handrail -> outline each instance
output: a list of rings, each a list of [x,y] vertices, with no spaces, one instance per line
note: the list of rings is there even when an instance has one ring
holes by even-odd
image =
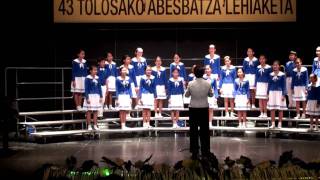
[[[57,70],[66,69],[70,69],[70,70],[73,68],[69,67],[13,67],[9,66],[11,67],[6,67],[5,70],[14,69],[34,70]]]
[[[189,131],[189,127],[181,127],[177,128],[167,127],[158,127],[148,128],[138,127],[138,128],[116,129],[111,129],[89,130],[74,130],[60,131],[50,132],[46,131],[42,132],[36,132],[29,134],[32,136],[38,137],[57,136],[72,135],[81,134],[93,134],[98,133],[96,134],[105,133],[122,133],[143,132],[152,132],[165,131],[180,132],[185,131]],[[277,133],[283,132],[286,133],[305,133],[315,135],[319,135],[320,133],[315,131],[309,132],[307,128],[291,128],[271,129],[267,127],[242,128],[232,127],[219,127],[215,126],[211,128],[210,129],[210,130],[217,131],[228,131],[245,132],[249,131]]]
[[[16,101],[24,101],[39,100],[59,100],[68,99],[72,99],[73,97],[71,96],[69,97],[46,97],[32,98],[17,98]]]
[[[86,119],[78,119],[74,120],[62,120],[44,121],[40,121],[32,122],[28,121],[24,122],[20,122],[17,124],[24,125],[31,125],[35,126],[42,125],[47,125],[66,124],[79,123],[86,122]],[[233,117],[222,117],[216,116],[211,120],[216,121],[238,121],[237,117],[231,118]],[[247,117],[247,121],[271,121],[271,117],[266,118],[252,117]],[[287,118],[283,118],[283,121],[300,122],[310,122],[310,120],[308,119],[301,119]],[[106,118],[101,120],[97,120],[98,123],[105,123],[109,122],[120,121],[120,118]],[[153,121],[171,121],[171,117],[167,117],[159,118],[151,117],[150,120]],[[132,122],[141,121],[144,119],[141,117],[139,118],[129,118],[125,121]],[[179,120],[189,120],[189,117],[180,117]],[[277,121],[280,118],[276,118]]]
[[[50,85],[50,84],[54,85],[65,84],[62,82],[21,82],[16,84],[21,85]]]
[[[87,111],[69,110],[54,110],[52,111],[38,111],[24,112],[20,112],[19,115],[22,116],[40,115],[47,115],[64,114],[80,113],[84,113]],[[223,107],[218,107],[220,108],[215,108],[214,111],[223,111],[226,109]],[[120,110],[116,110],[117,109],[113,110],[104,110],[104,112],[117,112]],[[258,111],[261,109],[257,108],[254,108],[249,110],[247,111]],[[294,109],[290,109],[284,110],[282,111],[287,111],[293,112],[291,111],[296,111],[295,107]],[[170,108],[164,108],[161,110],[166,111],[171,111]],[[139,111],[143,111],[140,109],[133,109],[132,112]],[[187,108],[185,108],[181,110],[179,111],[186,111],[190,110]],[[302,110],[302,108],[299,109]],[[230,108],[229,109],[230,111]]]
[[[68,114],[80,112],[81,111],[73,110],[55,110],[53,111],[44,111],[28,112],[20,112],[19,115],[22,116],[40,115],[48,115],[63,114]]]

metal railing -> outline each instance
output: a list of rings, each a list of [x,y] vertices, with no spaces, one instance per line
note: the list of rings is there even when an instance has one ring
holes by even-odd
[[[46,100],[61,100],[61,109],[64,110],[65,108],[65,104],[64,100],[68,99],[72,99],[72,95],[71,97],[66,97],[64,91],[65,93],[65,88],[64,90],[65,84],[65,72],[66,70],[70,71],[72,67],[6,67],[5,70],[5,96],[8,96],[8,75],[9,71],[14,71],[15,75],[15,98],[18,104],[19,101],[25,101]],[[22,85],[60,85],[61,87],[61,96],[47,97],[20,97],[19,94],[19,89],[18,87]],[[19,72],[24,71],[36,71],[38,70],[57,71],[57,70],[61,72],[61,77],[60,81],[46,82],[47,81],[37,82],[20,82],[18,76]]]

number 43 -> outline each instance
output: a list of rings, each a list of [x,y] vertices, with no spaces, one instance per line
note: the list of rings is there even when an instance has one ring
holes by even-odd
[[[67,15],[72,15],[73,13],[73,9],[74,11],[73,6],[73,0],[61,0],[61,2],[59,6],[59,9],[58,9],[61,13],[62,11],[62,13],[64,16],[66,12]]]

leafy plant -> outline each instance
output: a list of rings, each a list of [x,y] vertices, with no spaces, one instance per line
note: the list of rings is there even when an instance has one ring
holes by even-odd
[[[280,156],[278,165],[273,161],[263,161],[255,166],[254,167],[250,158],[243,156],[236,160],[232,160],[229,156],[225,159],[223,164],[219,164],[217,159],[214,154],[211,154],[198,160],[186,159],[179,161],[172,167],[165,163],[159,164],[151,164],[149,163],[152,158],[152,155],[142,161],[138,161],[133,164],[130,160],[126,161],[119,158],[112,160],[106,157],[102,157],[102,161],[107,165],[103,167],[98,167],[98,164],[91,160],[85,161],[80,168],[76,167],[77,162],[76,158],[72,156],[66,159],[66,167],[61,167],[50,164],[43,165],[37,172],[37,177],[44,180],[49,179],[71,179],[75,180],[90,179],[113,179],[136,180],[147,180],[151,179],[160,180],[210,180],[217,179],[221,180],[242,179],[262,180],[277,179],[319,179],[320,175],[320,162],[314,162],[306,163],[300,159],[293,156],[293,151],[287,151]]]

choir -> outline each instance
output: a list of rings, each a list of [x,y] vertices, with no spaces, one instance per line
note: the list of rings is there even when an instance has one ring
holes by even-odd
[[[83,109],[87,111],[87,120],[88,130],[92,130],[91,121],[92,114],[94,123],[93,129],[98,130],[97,117],[103,117],[103,110],[118,110],[120,114],[121,128],[126,129],[125,123],[131,109],[142,109],[143,119],[143,127],[152,128],[150,124],[151,110],[155,110],[155,118],[162,118],[163,100],[168,99],[168,107],[171,111],[171,116],[173,128],[178,128],[179,112],[190,103],[190,98],[185,97],[185,90],[190,82],[196,79],[192,71],[188,76],[185,67],[178,52],[174,54],[173,61],[170,65],[169,78],[167,79],[166,68],[162,66],[162,61],[160,56],[155,58],[153,67],[147,64],[147,59],[143,57],[143,48],[137,47],[134,59],[127,55],[123,56],[122,65],[118,67],[114,61],[112,53],[108,52],[106,57],[99,58],[96,66],[90,66],[88,75],[84,49],[79,51],[76,59],[72,61],[72,77],[71,90],[74,94],[74,99],[77,110],[81,110],[82,97],[84,93]],[[219,97],[224,98],[225,117],[238,117],[240,128],[247,127],[246,120],[246,111],[255,108],[255,98],[259,101],[260,114],[258,118],[267,118],[267,108],[270,112],[272,123],[270,128],[275,128],[275,112],[278,111],[279,121],[277,127],[282,129],[283,110],[287,109],[286,96],[288,100],[288,108],[296,107],[297,114],[295,119],[310,117],[310,131],[318,130],[318,118],[320,114],[320,46],[316,50],[317,57],[314,58],[310,75],[307,68],[302,65],[302,59],[297,57],[297,53],[291,50],[289,54],[289,60],[285,65],[284,73],[280,69],[280,61],[274,61],[272,66],[267,64],[267,59],[265,55],[261,55],[256,58],[252,48],[247,48],[247,56],[243,61],[243,67],[238,69],[232,65],[232,59],[228,56],[223,57],[224,65],[220,67],[220,56],[215,54],[216,48],[212,43],[209,47],[209,54],[204,57],[205,73],[203,77],[212,86],[214,97],[208,97],[209,111],[209,126],[212,127],[213,112],[218,106],[217,101]],[[112,98],[114,94],[116,98],[115,102],[116,108],[112,104]],[[300,105],[302,105],[302,115],[300,111]],[[237,116],[233,111],[237,110]],[[229,102],[231,109],[229,113]]]

